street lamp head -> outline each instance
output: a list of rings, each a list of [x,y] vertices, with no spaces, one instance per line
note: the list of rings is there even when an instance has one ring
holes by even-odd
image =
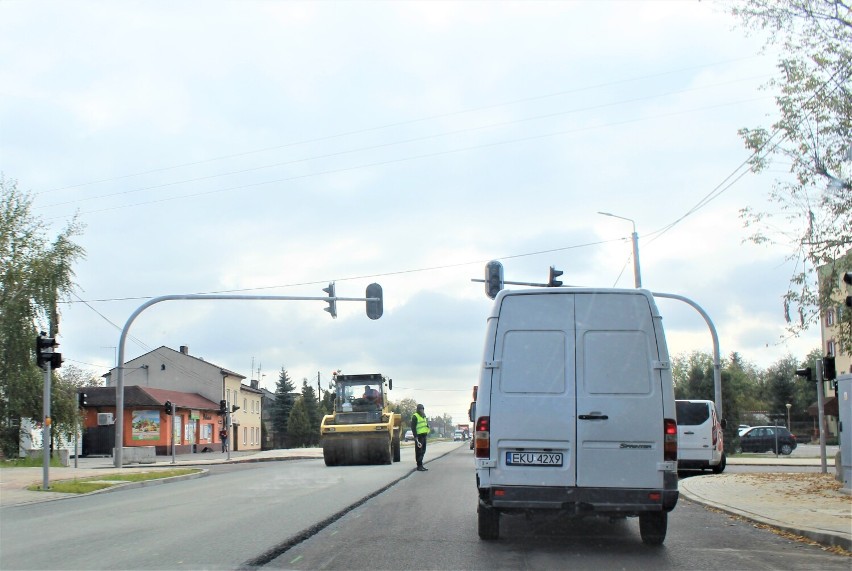
[[[605,216],[612,217],[628,221],[632,223],[633,224],[634,234],[635,232],[636,225],[634,220],[607,212],[598,211],[597,213]]]

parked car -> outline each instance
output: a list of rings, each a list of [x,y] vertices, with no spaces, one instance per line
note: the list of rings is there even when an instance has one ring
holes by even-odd
[[[741,423],[738,427],[738,435],[741,436],[744,432],[750,428],[751,428],[750,425],[742,424]]]
[[[404,441],[406,442],[413,441],[414,439],[413,433],[411,429],[407,430],[404,436]]]
[[[797,446],[797,442],[795,437],[787,428],[779,426],[757,426],[746,429],[740,436],[740,445],[739,447],[742,452],[768,452],[780,453],[784,455],[790,455]]]
[[[454,441],[463,441],[465,440],[465,436],[464,432],[460,430],[456,430],[454,433],[453,438]]]

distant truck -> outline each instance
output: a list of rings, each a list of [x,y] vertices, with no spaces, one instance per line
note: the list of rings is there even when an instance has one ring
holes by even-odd
[[[360,464],[389,464],[400,461],[400,433],[402,422],[401,415],[389,411],[386,391],[392,389],[392,380],[386,379],[380,374],[356,374],[352,375],[336,375],[335,380],[335,390],[334,411],[322,419],[320,439],[325,465],[330,466]]]

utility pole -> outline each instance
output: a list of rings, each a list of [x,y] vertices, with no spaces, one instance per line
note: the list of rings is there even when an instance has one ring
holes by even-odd
[[[633,225],[633,230],[631,235],[633,256],[634,276],[634,280],[635,288],[641,288],[641,275],[639,257],[638,234],[636,230],[636,225],[634,220],[606,212],[597,212],[599,214],[628,221]]]

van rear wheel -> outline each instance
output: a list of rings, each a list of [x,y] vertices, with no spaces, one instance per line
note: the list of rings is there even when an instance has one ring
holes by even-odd
[[[664,511],[660,512],[644,512],[639,514],[640,533],[643,543],[650,545],[661,545],[664,541],[667,530],[667,512]]]
[[[481,540],[495,540],[499,538],[499,521],[500,515],[498,511],[491,507],[489,507],[480,502],[478,508],[478,533]]]
[[[715,474],[719,474],[723,472],[726,466],[726,456],[723,451],[720,461],[717,465],[712,467],[712,472]]]

